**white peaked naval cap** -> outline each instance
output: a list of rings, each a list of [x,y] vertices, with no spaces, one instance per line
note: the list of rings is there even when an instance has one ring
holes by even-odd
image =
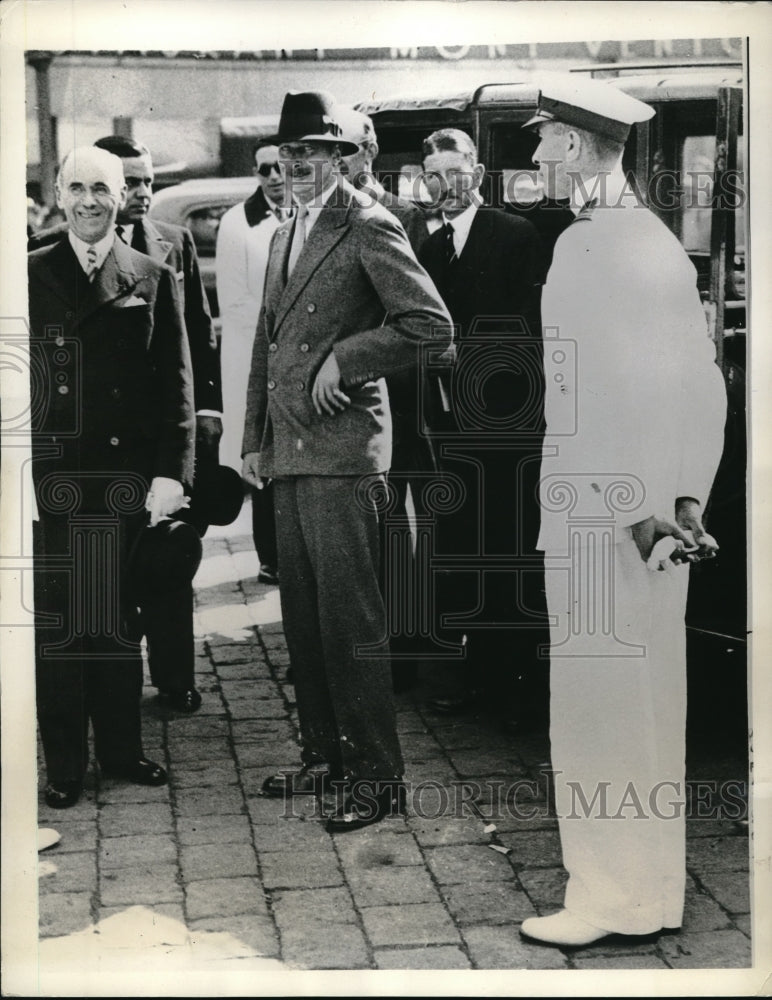
[[[544,78],[539,93],[537,112],[523,127],[528,128],[544,122],[557,121],[598,134],[610,139],[623,142],[627,139],[632,125],[650,119],[655,113],[653,108],[625,93],[612,84],[598,80],[584,78],[574,74],[555,74],[554,78]]]

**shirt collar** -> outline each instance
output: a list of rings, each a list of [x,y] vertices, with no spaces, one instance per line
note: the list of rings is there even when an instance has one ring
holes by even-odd
[[[129,246],[131,246],[133,238],[134,227],[134,223],[116,223],[116,234],[118,226],[121,227],[123,235],[118,237]]]
[[[82,240],[69,229],[68,236],[71,245],[84,271],[88,271],[87,263],[89,247],[93,245],[96,251],[96,265],[95,270],[98,270],[111,250],[116,237],[115,229],[111,228],[107,235],[95,244],[89,244]]]
[[[277,218],[281,218],[281,213],[287,213],[291,210],[286,206],[280,206],[271,199],[263,192],[266,203],[271,211]]]
[[[456,216],[448,219],[443,212],[443,219],[444,223],[448,223],[453,227],[454,233],[454,245],[457,256],[461,253],[466,242],[477,211],[479,206],[475,201],[466,208],[463,212]]]
[[[570,204],[571,211],[576,215],[590,202],[594,201],[602,207],[623,207],[638,203],[637,197],[622,169],[620,163],[610,171],[597,174],[592,177],[572,185]]]
[[[337,180],[333,177],[332,181],[319,197],[314,199],[311,204],[307,205],[308,211],[306,222],[306,238],[319,215],[337,188]],[[293,214],[297,215],[298,203],[293,201]]]

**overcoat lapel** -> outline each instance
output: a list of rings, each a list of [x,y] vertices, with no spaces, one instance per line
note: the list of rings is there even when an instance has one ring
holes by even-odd
[[[478,272],[485,272],[487,260],[493,252],[495,242],[492,237],[493,218],[491,212],[486,210],[486,206],[481,206],[475,214],[467,240],[458,259],[458,263],[462,266],[471,266]]]
[[[85,294],[86,278],[64,230],[65,235],[57,242],[52,245],[47,257],[49,267],[39,269],[39,280],[46,285],[65,303],[70,306],[77,306]]]
[[[149,220],[145,219],[141,224],[144,231],[147,254],[152,259],[160,263],[165,263],[170,252],[173,247],[173,243],[164,239],[160,232],[156,228]]]
[[[98,309],[131,291],[138,281],[131,262],[130,251],[117,237],[112,248],[92,283],[88,287],[88,291],[76,318],[76,323],[82,323]]]

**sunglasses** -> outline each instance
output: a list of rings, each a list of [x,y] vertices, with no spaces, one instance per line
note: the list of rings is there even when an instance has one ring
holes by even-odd
[[[274,171],[281,176],[281,169],[278,162],[274,162],[272,163],[266,163],[262,164],[257,168],[257,172],[261,177],[265,178],[269,177],[272,171]]]

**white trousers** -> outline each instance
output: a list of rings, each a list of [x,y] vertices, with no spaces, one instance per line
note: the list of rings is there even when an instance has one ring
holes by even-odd
[[[688,580],[688,565],[657,573],[648,570],[629,535],[611,547],[604,573],[587,572],[587,552],[575,551],[571,566],[546,556],[547,603],[551,619],[551,752],[564,865],[569,874],[564,906],[577,916],[601,928],[620,933],[643,934],[682,924],[685,878],[685,756],[686,678],[684,618]],[[611,615],[600,613],[604,602]]]

